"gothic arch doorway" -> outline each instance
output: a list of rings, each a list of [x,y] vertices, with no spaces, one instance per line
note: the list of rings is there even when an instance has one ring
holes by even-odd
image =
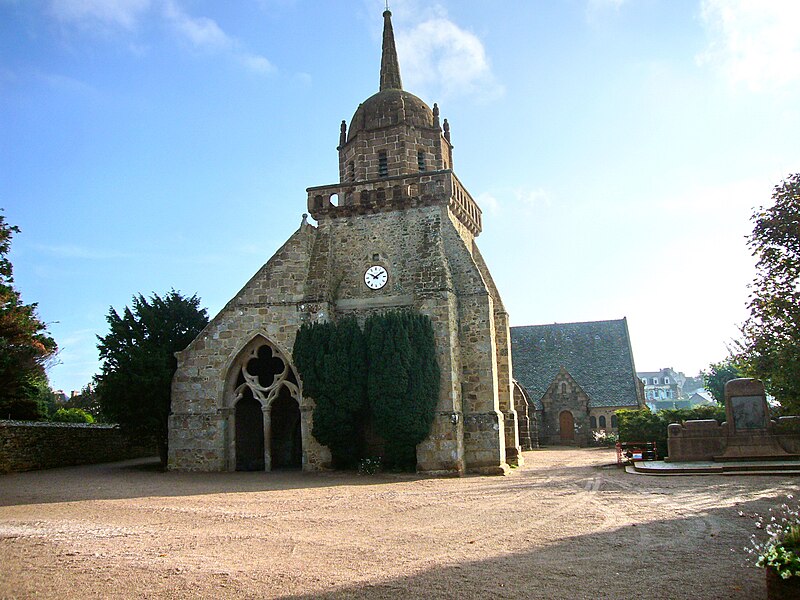
[[[559,427],[561,443],[571,444],[574,443],[575,434],[574,427],[574,417],[570,411],[564,410],[559,415]]]
[[[291,396],[284,387],[278,397],[272,402],[270,419],[271,423],[271,469],[300,469],[302,465],[301,415],[298,403]]]
[[[301,396],[297,377],[289,361],[279,348],[262,335],[257,335],[239,354],[230,367],[228,378],[228,399],[229,415],[228,468],[232,470],[270,470],[274,468],[301,468],[303,451],[300,406]]]
[[[264,424],[262,407],[260,402],[254,398],[250,390],[246,389],[240,399],[235,404],[235,430],[236,471],[263,471],[265,467],[264,438]]]

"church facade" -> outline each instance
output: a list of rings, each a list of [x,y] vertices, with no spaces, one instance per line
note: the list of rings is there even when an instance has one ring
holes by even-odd
[[[438,105],[431,107],[402,88],[390,12],[385,13],[379,92],[361,103],[349,123],[340,124],[338,183],[308,188],[307,207],[317,226],[304,221],[291,237],[178,357],[178,368],[173,381],[169,442],[169,467],[178,470],[269,470],[284,467],[322,469],[330,465],[330,452],[312,437],[314,399],[307,397],[291,358],[295,336],[301,324],[354,316],[360,321],[377,312],[411,309],[429,316],[433,322],[441,379],[436,414],[429,437],[417,446],[417,470],[437,474],[485,473],[501,474],[522,461],[513,391],[509,321],[497,288],[475,242],[482,229],[480,208],[454,173],[449,123],[440,119]]]

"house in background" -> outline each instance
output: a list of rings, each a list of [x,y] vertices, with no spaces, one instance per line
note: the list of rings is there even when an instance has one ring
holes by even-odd
[[[641,379],[644,386],[645,402],[652,410],[659,410],[663,408],[689,408],[685,401],[683,387],[687,379],[683,372],[675,372],[672,366],[655,371],[647,371],[637,372],[637,376]]]
[[[614,411],[625,408],[632,409],[644,407],[644,387],[636,373],[626,319],[617,320],[511,327],[513,376],[527,393],[533,413],[531,418],[538,431],[538,441],[543,444],[587,445],[595,431],[616,431],[617,425]]]

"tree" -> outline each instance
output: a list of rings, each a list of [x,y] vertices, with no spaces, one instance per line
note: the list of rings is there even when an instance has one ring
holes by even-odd
[[[23,304],[20,293],[13,288],[13,266],[7,257],[13,235],[21,230],[6,223],[4,215],[0,214],[0,417],[18,419],[38,419],[42,417],[43,386],[49,391],[45,370],[48,360],[55,356],[57,349],[55,341],[47,334],[46,324],[39,320],[36,313],[37,303]]]
[[[98,337],[98,347],[102,362],[101,373],[95,377],[96,391],[103,414],[133,435],[153,436],[157,444],[162,462],[166,466],[171,383],[177,364],[174,353],[185,348],[208,323],[207,310],[199,308],[200,299],[195,295],[187,299],[172,289],[163,299],[155,293],[149,300],[140,294],[133,297],[132,309],[126,307],[121,316],[111,307],[106,318],[111,330],[106,336]]]
[[[430,319],[422,315],[403,311],[374,315],[367,319],[363,332],[354,318],[345,318],[336,323],[320,323],[302,326],[295,339],[293,359],[303,381],[303,392],[315,401],[312,432],[315,438],[331,450],[334,464],[341,467],[353,466],[356,460],[363,457],[368,421],[384,442],[384,458],[388,466],[407,469],[416,465],[416,445],[425,439],[430,431],[438,399],[440,374],[437,361],[433,329]]]
[[[437,361],[433,328],[430,319],[426,316],[409,312],[392,312],[370,317],[365,324],[368,360],[367,395],[375,430],[385,441],[385,459],[389,466],[410,469],[416,465],[416,446],[428,436],[434,419],[439,392],[440,373]]]
[[[351,467],[362,456],[366,407],[366,352],[363,334],[355,318],[349,317],[334,323],[327,322],[301,326],[296,337],[293,353],[293,358],[303,380],[304,392],[315,400],[312,432],[315,438],[331,450],[333,462],[338,467]]]
[[[755,226],[747,242],[757,260],[755,277],[752,283],[748,304],[750,315],[742,327],[742,336],[737,355],[748,374],[763,380],[768,392],[788,411],[800,411],[800,174],[792,174],[773,189],[771,206],[758,208],[752,217]]]
[[[729,357],[717,363],[710,363],[708,371],[701,371],[702,378],[704,387],[709,391],[716,402],[721,405],[725,404],[724,386],[728,381],[745,376],[745,375],[734,357]]]
[[[67,409],[74,408],[79,409],[92,416],[95,422],[105,422],[106,420],[102,412],[98,397],[94,388],[91,384],[86,384],[78,394],[68,399],[62,406]]]

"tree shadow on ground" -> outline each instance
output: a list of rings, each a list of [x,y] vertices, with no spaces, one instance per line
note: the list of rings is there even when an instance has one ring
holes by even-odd
[[[779,504],[783,497],[774,497],[711,510],[702,515],[632,524],[591,534],[564,538],[555,543],[537,545],[535,550],[510,553],[502,556],[440,565],[405,576],[361,582],[312,593],[280,596],[294,600],[409,599],[427,600],[432,598],[485,599],[553,599],[557,598],[702,600],[707,599],[751,600],[765,597],[765,572],[749,563],[744,549],[754,528],[752,519],[739,517],[737,511],[766,513],[767,506]],[[498,536],[502,537],[506,520],[498,520]],[[443,548],[444,552],[456,557],[460,550]],[[488,553],[493,553],[492,547],[481,540]],[[475,543],[465,538],[464,545]]]

